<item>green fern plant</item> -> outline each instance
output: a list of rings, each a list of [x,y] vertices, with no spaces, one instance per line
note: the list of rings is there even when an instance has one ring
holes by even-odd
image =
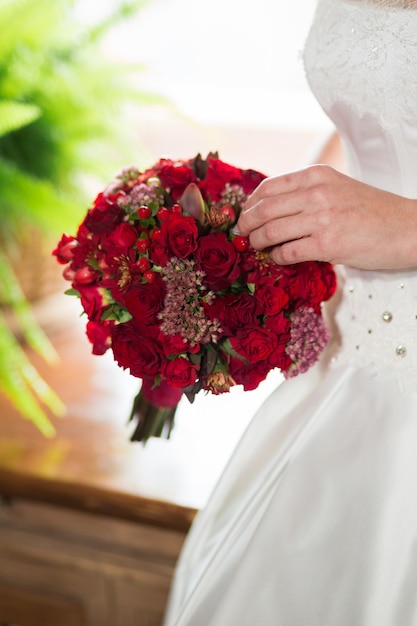
[[[128,127],[122,128],[123,105],[129,102],[144,105],[162,102],[162,98],[139,91],[129,79],[139,68],[104,59],[99,47],[101,40],[115,24],[135,13],[146,4],[146,0],[115,1],[112,14],[88,27],[77,23],[72,0],[0,0],[0,23],[4,25],[0,41],[0,388],[24,417],[31,419],[46,436],[54,434],[54,428],[46,413],[46,408],[58,415],[63,412],[62,403],[30,363],[21,345],[21,338],[51,364],[57,359],[54,348],[36,323],[13,268],[13,252],[27,230],[35,227],[53,242],[63,230],[73,230],[85,209],[87,199],[85,180],[88,176],[107,180],[120,165],[120,159],[128,158],[134,153]],[[8,322],[10,310],[19,327],[17,333]]]

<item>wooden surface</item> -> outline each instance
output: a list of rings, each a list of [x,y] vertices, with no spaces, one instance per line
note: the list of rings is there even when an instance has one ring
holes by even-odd
[[[161,626],[175,564],[184,539],[184,533],[111,517],[54,506],[15,498],[9,502],[0,501],[0,624],[12,624],[20,626],[132,626]]]
[[[33,592],[23,589],[22,590],[6,585],[0,584],[0,597],[1,617],[4,623],[17,624],[20,626],[43,626],[47,623],[62,626],[87,626],[84,620],[82,609],[78,604],[65,598],[58,598],[57,595],[40,597],[38,593]]]

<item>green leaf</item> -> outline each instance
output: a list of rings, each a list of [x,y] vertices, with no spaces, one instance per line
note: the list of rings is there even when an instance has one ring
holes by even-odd
[[[39,107],[33,104],[27,104],[4,100],[0,101],[0,136],[23,127],[32,122],[40,117],[41,111]]]
[[[235,351],[232,346],[229,339],[224,339],[219,343],[219,347],[229,356],[231,356],[238,359],[247,364],[249,364],[248,360],[244,357]]]
[[[0,251],[0,292],[1,300],[9,303],[18,322],[23,333],[24,338],[30,347],[43,357],[47,361],[52,364],[58,362],[58,356],[54,348],[35,320],[30,307],[20,287],[16,276],[15,276],[10,263],[4,254]]]
[[[40,402],[46,406],[56,415],[64,415],[65,407],[55,393],[39,375],[28,359],[25,353],[8,327],[0,312],[0,389],[24,417],[32,421],[45,436],[54,436],[55,430],[50,420],[41,406]]]
[[[71,288],[67,290],[63,293],[66,295],[79,297],[80,299],[81,295],[80,292],[77,290],[73,288]]]
[[[0,61],[4,57],[19,44],[36,44],[40,47],[47,42],[50,36],[60,19],[62,19],[63,12],[68,10],[72,3],[70,0],[56,0],[52,3],[48,0],[3,0],[0,4],[0,22],[3,26],[0,39]]]
[[[115,321],[120,323],[124,323],[132,319],[132,316],[125,308],[118,304],[112,304],[104,311],[101,317],[101,321],[106,321],[110,320]]]
[[[56,234],[68,228],[75,227],[82,213],[80,202],[63,193],[47,180],[38,179],[24,172],[11,163],[0,158],[0,222],[3,228],[8,227],[12,233],[16,234],[15,226],[18,231],[24,222],[28,221],[33,225],[39,226],[45,232]]]

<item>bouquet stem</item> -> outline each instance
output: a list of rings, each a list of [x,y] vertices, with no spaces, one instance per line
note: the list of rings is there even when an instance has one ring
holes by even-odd
[[[141,441],[145,444],[150,437],[156,437],[169,439],[174,425],[174,421],[179,401],[182,395],[182,390],[173,387],[162,381],[155,389],[153,379],[144,379],[140,390],[134,400],[132,409],[129,420],[134,420],[138,423],[131,437],[131,441]]]

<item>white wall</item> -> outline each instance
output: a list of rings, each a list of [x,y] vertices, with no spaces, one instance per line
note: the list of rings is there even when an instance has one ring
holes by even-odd
[[[106,48],[108,53],[127,60],[143,62],[147,71],[141,77],[141,84],[166,95],[186,114],[201,122],[257,127],[314,129],[326,124],[324,115],[310,94],[305,80],[301,55],[303,44],[314,10],[314,0],[181,0],[153,0],[130,22],[120,27],[108,38]],[[91,19],[104,9],[102,0],[78,0],[79,14],[85,20]],[[105,6],[108,11],[112,3],[107,1]]]

